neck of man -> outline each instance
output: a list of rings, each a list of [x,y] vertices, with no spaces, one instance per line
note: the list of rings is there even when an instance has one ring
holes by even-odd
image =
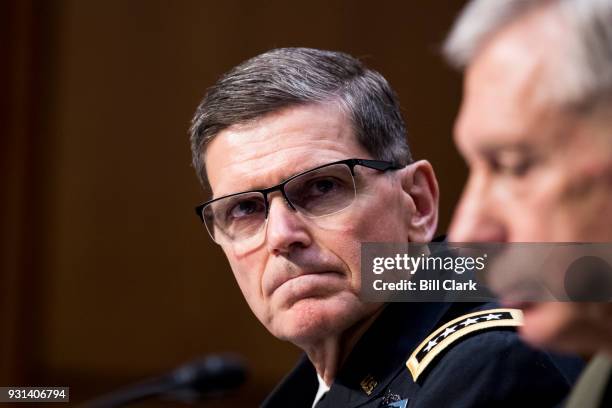
[[[374,313],[359,321],[348,329],[341,333],[329,335],[319,341],[310,344],[301,348],[305,351],[309,359],[315,368],[318,374],[328,386],[331,386],[338,372],[348,357],[353,348],[361,337],[377,318],[384,308],[384,305]]]

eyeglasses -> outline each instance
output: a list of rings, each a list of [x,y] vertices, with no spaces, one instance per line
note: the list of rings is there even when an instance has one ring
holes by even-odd
[[[309,218],[316,218],[335,214],[349,207],[355,199],[357,192],[354,167],[358,165],[383,172],[404,168],[388,161],[357,159],[347,159],[322,165],[295,175],[276,185],[269,188],[231,194],[208,201],[195,208],[196,213],[205,225],[212,239],[219,244],[226,242],[235,243],[248,246],[264,227],[268,217],[270,205],[268,195],[273,192],[280,191],[286,203],[292,210],[297,211]]]

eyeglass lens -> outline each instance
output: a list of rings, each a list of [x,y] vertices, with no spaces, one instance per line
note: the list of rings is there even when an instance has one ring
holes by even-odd
[[[301,213],[310,218],[320,217],[333,214],[347,208],[354,200],[356,195],[355,182],[349,166],[345,164],[334,164],[302,174],[289,180],[284,187],[286,196],[291,204]],[[247,192],[215,201],[206,206],[203,211],[203,217],[207,228],[215,241],[227,239],[231,241],[247,240],[258,233],[266,223],[266,205],[264,194],[260,192]]]

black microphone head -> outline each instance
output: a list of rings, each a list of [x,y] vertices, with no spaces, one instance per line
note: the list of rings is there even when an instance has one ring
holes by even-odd
[[[245,365],[239,357],[229,354],[222,355],[214,355],[201,358],[188,363],[176,369],[171,375],[172,380],[177,390],[187,390],[202,394],[219,393],[237,388],[245,382],[247,375]]]

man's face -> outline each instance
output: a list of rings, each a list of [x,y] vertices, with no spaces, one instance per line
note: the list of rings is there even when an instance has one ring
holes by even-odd
[[[549,242],[612,241],[612,115],[595,117],[570,112],[546,100],[546,93],[567,85],[553,73],[561,64],[554,53],[564,50],[564,27],[556,15],[543,11],[519,20],[497,34],[482,48],[466,72],[464,97],[455,129],[455,140],[470,169],[469,179],[451,225],[449,240],[456,242],[480,241],[513,242]],[[592,352],[596,338],[601,338],[601,310],[591,304],[551,303],[525,305],[525,325],[521,329],[522,336],[533,344],[573,351]]]
[[[563,48],[562,25],[549,14],[524,19],[501,31],[480,51],[466,73],[463,103],[455,127],[455,141],[469,167],[470,175],[450,230],[450,239],[455,242],[476,241],[519,242],[612,241],[612,216],[604,216],[612,213],[612,134],[601,123],[572,113],[547,100],[542,92],[555,91],[544,87],[565,86],[551,77],[556,59],[554,54]]]
[[[360,282],[360,243],[366,241],[385,241],[404,242],[409,238],[414,204],[400,182],[409,169],[383,173],[356,165],[357,198],[349,207],[339,213],[319,218],[307,218],[289,208],[278,191],[270,194],[270,208],[262,244],[245,252],[228,243],[221,244],[241,289],[254,314],[274,336],[300,344],[307,344],[332,333],[341,333],[380,308],[380,304],[365,304],[358,297]],[[330,103],[289,108],[268,115],[250,124],[230,127],[218,134],[209,145],[205,154],[207,174],[215,197],[257,188],[270,187],[297,173],[328,163],[349,158],[371,158],[355,139],[351,123],[341,111]]]

